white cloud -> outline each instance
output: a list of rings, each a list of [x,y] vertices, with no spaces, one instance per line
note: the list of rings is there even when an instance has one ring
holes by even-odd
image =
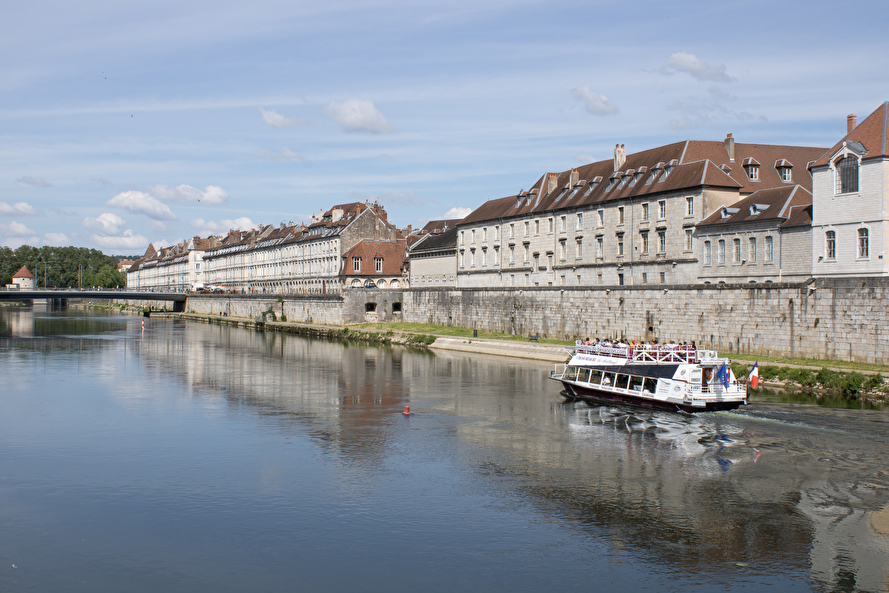
[[[157,249],[168,247],[174,245],[181,244],[184,240],[180,238],[172,241],[169,241],[165,239],[159,239],[152,241],[152,245]]]
[[[0,233],[10,236],[21,237],[28,235],[36,235],[35,231],[23,224],[12,220],[9,224],[0,223]]]
[[[54,246],[66,246],[70,245],[71,241],[65,233],[45,233],[44,236],[44,244]]]
[[[245,230],[254,228],[257,226],[249,217],[242,217],[235,219],[225,219],[218,222],[206,221],[201,218],[194,219],[190,221],[191,225],[198,229],[215,233],[227,233],[230,229]]]
[[[146,223],[153,233],[165,233],[169,228],[169,223],[161,221],[150,220]]]
[[[472,208],[460,207],[454,207],[449,210],[443,215],[442,219],[460,219],[464,218],[470,214],[473,210]]]
[[[587,85],[582,87],[577,87],[571,90],[573,96],[584,103],[584,107],[586,111],[595,115],[608,115],[617,113],[619,110],[617,106],[611,102],[604,96],[591,91]]]
[[[376,201],[382,206],[392,205],[405,206],[411,206],[431,204],[437,204],[439,200],[416,195],[414,190],[407,190],[399,192],[386,192],[379,194],[368,194],[360,192],[350,192],[349,197],[350,201]]]
[[[148,241],[146,237],[136,234],[131,230],[125,230],[122,234],[115,236],[100,235],[96,234],[91,235],[92,241],[103,248],[114,249],[141,249],[147,247]]]
[[[156,220],[175,220],[176,218],[168,206],[162,203],[152,196],[143,192],[131,190],[118,194],[108,201],[106,205],[125,209],[137,213],[144,214],[149,217]]]
[[[338,123],[345,132],[385,133],[393,131],[393,127],[369,100],[350,99],[340,103],[333,101],[324,109],[326,115]]]
[[[125,220],[113,213],[103,213],[96,218],[86,217],[81,223],[83,227],[95,231],[104,235],[116,235],[120,233],[121,227],[125,224]]]
[[[260,105],[258,109],[263,121],[270,126],[280,128],[305,125],[309,122],[302,120],[288,118],[272,110],[265,111]]]
[[[176,202],[180,203],[189,202],[202,202],[210,204],[222,204],[226,202],[228,197],[227,192],[218,186],[209,186],[203,191],[188,185],[183,184],[175,187],[163,185],[150,186],[147,188],[152,195],[164,202]]]
[[[37,209],[25,202],[19,202],[11,205],[5,202],[0,202],[0,214],[9,215],[36,216],[39,213]]]
[[[303,161],[307,160],[305,156],[286,148],[284,148],[277,152],[265,150],[261,150],[257,154],[258,157],[264,160],[268,160],[274,162],[295,161],[293,160]]]
[[[22,245],[37,246],[40,242],[39,237],[35,236],[18,236],[10,237],[3,242],[3,245],[12,249],[16,249]]]
[[[579,154],[574,156],[574,160],[577,162],[586,164],[596,162],[600,159],[588,154]]]
[[[16,181],[37,187],[42,187],[46,188],[55,186],[52,183],[48,182],[41,178],[36,178],[28,176],[25,176],[18,179]]]
[[[672,55],[662,69],[662,72],[669,74],[676,72],[680,72],[688,74],[697,80],[717,82],[730,82],[736,79],[726,74],[726,66],[722,65],[712,65],[708,64],[693,54],[678,52]]]

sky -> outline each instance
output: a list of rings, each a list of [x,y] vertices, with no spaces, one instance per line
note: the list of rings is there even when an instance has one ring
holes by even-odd
[[[253,1],[58,2],[36,0],[5,4],[0,21],[0,246],[83,246],[118,255],[141,255],[148,248],[268,224],[309,222],[312,215],[342,203],[379,201],[393,225],[417,227],[432,219],[461,218],[485,202],[529,188],[543,173],[612,158],[615,143],[623,143],[628,153],[687,139],[721,140],[731,132],[736,141],[830,147],[845,135],[846,114],[857,113],[860,121],[889,99],[889,1],[865,0],[842,3],[818,1],[668,2],[453,0],[351,2]]]

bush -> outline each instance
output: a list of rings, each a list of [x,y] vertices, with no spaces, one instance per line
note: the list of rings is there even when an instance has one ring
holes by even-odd
[[[875,375],[871,375],[864,383],[862,387],[863,391],[874,391],[878,390],[883,386],[884,380],[880,373]]]
[[[777,366],[769,365],[759,367],[759,375],[761,381],[765,381],[776,378],[779,372],[779,368]]]

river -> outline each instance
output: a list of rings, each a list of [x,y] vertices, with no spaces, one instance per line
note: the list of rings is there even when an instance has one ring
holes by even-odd
[[[552,365],[519,359],[368,346],[169,319],[139,317],[84,311],[54,312],[0,306],[0,591],[581,591],[889,591],[889,538],[875,527],[889,501],[889,411],[836,409],[760,398],[740,411],[691,415],[562,402],[559,386],[546,378]]]

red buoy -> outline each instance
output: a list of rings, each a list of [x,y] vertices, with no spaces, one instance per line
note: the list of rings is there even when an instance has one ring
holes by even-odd
[[[403,415],[409,416],[410,414],[410,410],[409,406],[406,405],[404,410]]]

